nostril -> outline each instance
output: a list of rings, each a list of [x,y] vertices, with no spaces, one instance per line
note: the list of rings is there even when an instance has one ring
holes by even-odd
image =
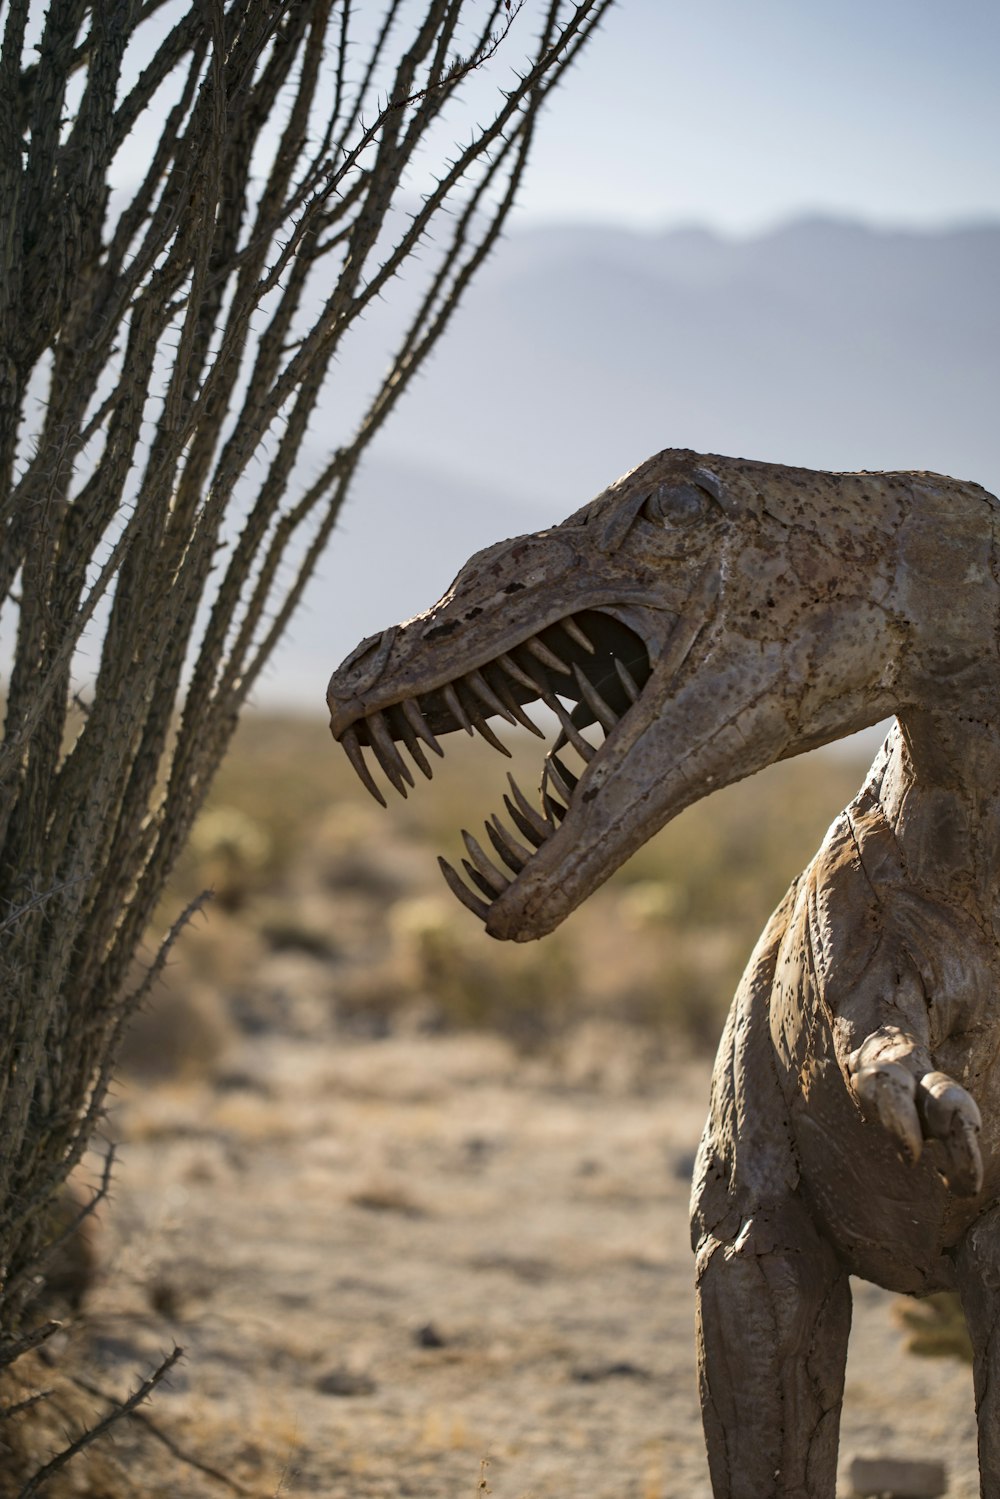
[[[369,637],[361,642],[345,659],[333,674],[328,691],[328,700],[356,696],[372,687],[384,671],[394,641],[398,632],[398,626],[393,626],[376,636]]]
[[[373,661],[382,636],[371,636],[360,643],[341,665],[339,672],[352,678],[363,673],[366,664],[370,665]]]

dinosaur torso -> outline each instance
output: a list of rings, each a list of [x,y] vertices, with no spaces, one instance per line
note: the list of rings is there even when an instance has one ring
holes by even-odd
[[[737,1024],[725,1037],[695,1184],[696,1199],[711,1178],[740,1185],[734,1204],[725,1191],[713,1207],[711,1190],[696,1215],[697,1232],[717,1229],[755,1197],[781,1186],[799,1191],[851,1272],[892,1289],[917,1294],[954,1285],[950,1251],[987,1203],[1000,1196],[1000,1034],[994,1022],[994,998],[1000,985],[1000,952],[962,888],[919,889],[905,865],[905,850],[881,800],[891,756],[902,752],[898,732],[879,756],[863,790],[833,824],[814,860],[792,886],[767,931],[763,958],[751,964],[733,1008]],[[955,1197],[940,1174],[944,1164],[932,1141],[915,1164],[901,1156],[895,1142],[862,1115],[843,1060],[861,1045],[888,995],[903,1026],[925,1016],[928,1045],[938,1066],[975,1096],[982,1112],[983,1186],[974,1197]],[[741,1154],[746,1152],[751,1180],[743,1192]],[[770,1090],[758,1085],[766,1070],[774,1076]]]

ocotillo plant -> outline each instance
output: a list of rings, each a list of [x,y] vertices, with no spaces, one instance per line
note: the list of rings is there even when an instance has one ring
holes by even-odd
[[[79,1159],[99,1117],[122,1030],[163,964],[163,951],[136,976],[138,946],[246,700],[328,541],[361,456],[445,330],[468,284],[496,241],[520,185],[542,105],[597,26],[611,0],[433,0],[419,5],[390,0],[380,16],[344,0],[55,0],[47,7],[8,0],[0,49],[0,592],[13,639],[0,770],[0,934],[3,938],[0,1055],[0,1368],[33,1338],[24,1312],[41,1252],[47,1202]],[[406,267],[408,308],[382,380],[363,408],[342,372],[352,330],[377,299],[391,298]],[[494,75],[496,107],[486,120],[449,131],[441,116],[471,79]],[[322,393],[326,439],[330,410],[344,412],[318,473],[302,461],[304,441]],[[420,161],[426,189],[414,202],[403,197]]]

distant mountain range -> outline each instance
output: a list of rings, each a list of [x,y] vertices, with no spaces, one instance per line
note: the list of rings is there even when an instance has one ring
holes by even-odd
[[[731,240],[697,228],[646,235],[610,227],[542,228],[513,233],[488,263],[432,362],[376,444],[323,568],[258,699],[321,703],[327,674],[359,637],[433,603],[471,551],[501,537],[561,519],[623,471],[662,447],[681,446],[825,468],[932,468],[1000,487],[1000,224],[929,233],[877,230],[854,223],[809,218],[753,239]],[[373,378],[391,329],[395,304],[388,299],[367,322],[356,354],[359,381]]]

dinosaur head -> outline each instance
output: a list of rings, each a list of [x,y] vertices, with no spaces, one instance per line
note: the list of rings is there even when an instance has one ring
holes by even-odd
[[[499,543],[471,557],[443,598],[426,612],[363,642],[334,673],[328,692],[332,730],[370,791],[382,802],[368,757],[403,794],[413,779],[408,756],[426,775],[441,738],[457,730],[479,733],[503,750],[487,719],[533,724],[526,707],[538,701],[555,714],[554,743],[545,756],[537,801],[511,782],[504,821],[495,815],[486,826],[489,849],[466,832],[466,882],[442,860],[447,882],[496,937],[528,940],[550,932],[654,832],[694,801],[775,761],[875,723],[906,701],[921,578],[899,560],[911,530],[915,477],[907,474],[831,474],[668,449],[635,469],[559,526]]]

